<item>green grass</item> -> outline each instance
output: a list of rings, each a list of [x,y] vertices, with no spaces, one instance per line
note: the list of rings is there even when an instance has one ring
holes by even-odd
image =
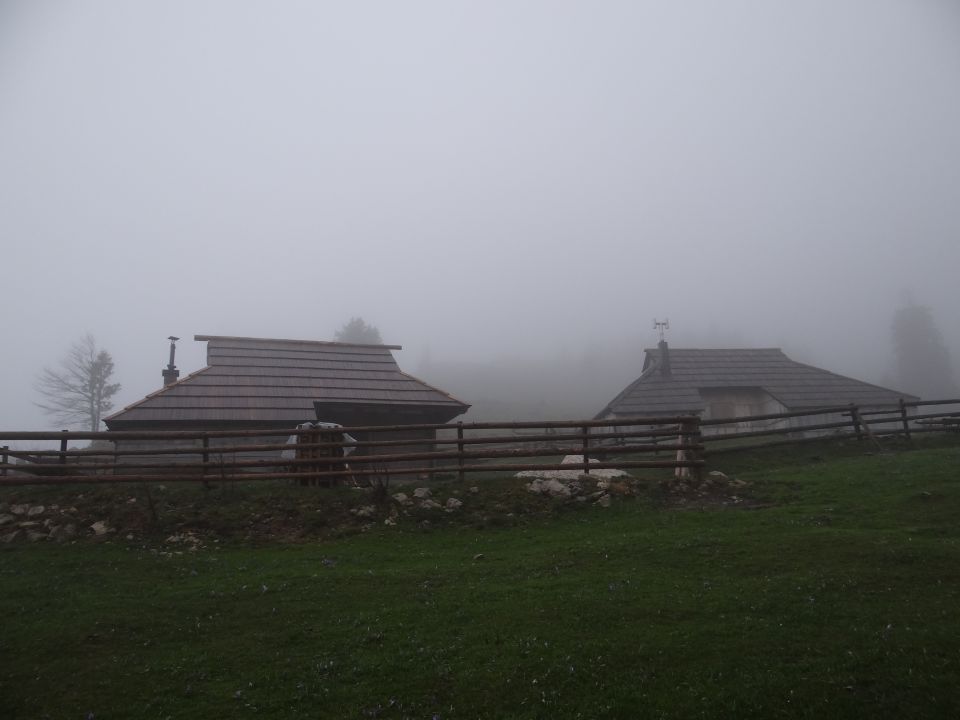
[[[254,547],[226,542],[179,554],[160,542],[14,545],[0,551],[0,716],[8,718],[208,718],[212,717],[551,718],[825,717],[954,718],[960,715],[960,448],[948,445],[863,457],[863,446],[722,457],[719,468],[749,482],[752,507],[681,509],[665,505],[656,493],[615,503],[610,509],[580,506],[504,528],[451,525],[425,530],[412,523],[378,528],[340,540]]]

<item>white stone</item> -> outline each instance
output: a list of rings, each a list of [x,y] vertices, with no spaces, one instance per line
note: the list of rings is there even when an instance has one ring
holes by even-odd
[[[551,471],[537,470],[522,471],[516,474],[516,477],[567,480],[577,480],[585,473],[579,468],[575,470],[555,470]],[[592,479],[622,477],[629,477],[629,473],[616,469],[597,469],[590,472],[587,476]],[[583,464],[583,455],[567,455],[562,459],[561,464]],[[597,459],[591,459],[589,463],[597,463]]]
[[[431,497],[432,495],[430,488],[424,487],[417,487],[413,492],[414,497],[418,499],[426,499]]]
[[[24,515],[29,511],[29,506],[25,504],[15,504],[10,507],[10,512],[14,515],[18,516],[20,515]]]
[[[420,504],[420,508],[425,509],[436,509],[441,507],[441,505],[431,499],[428,498],[423,500]]]
[[[606,507],[610,507],[611,503],[611,495],[605,494],[599,498],[595,503],[598,506],[606,508]]]
[[[4,526],[11,523],[15,520],[14,516],[9,514],[0,515],[0,527]]]
[[[393,500],[399,504],[406,506],[412,504],[412,502],[409,497],[409,496],[404,493],[400,492],[392,496]]]
[[[446,512],[452,512],[457,510],[461,508],[463,503],[459,499],[450,497],[446,502],[445,507]]]
[[[40,515],[44,513],[46,508],[41,505],[30,507],[27,513],[27,517],[34,517]]]
[[[90,525],[90,528],[94,531],[95,535],[100,536],[104,535],[112,530],[108,525],[107,525],[105,521],[98,521]]]
[[[570,497],[572,493],[568,486],[556,479],[536,479],[527,485],[528,491],[537,494],[547,495],[553,497]]]

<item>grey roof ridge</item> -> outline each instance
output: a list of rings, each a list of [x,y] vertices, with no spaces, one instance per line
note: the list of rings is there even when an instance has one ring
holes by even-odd
[[[462,405],[465,409],[469,409],[471,405],[460,400],[449,393],[428,383],[417,377],[403,371],[404,370],[399,370],[399,374],[419,383],[432,390],[448,398],[457,404]]]
[[[147,395],[143,398],[102,419],[105,421],[111,420],[124,413],[137,407],[179,385],[187,382],[204,372],[212,368],[210,366],[206,366],[187,375],[173,383],[168,384],[157,390]]]
[[[398,345],[375,344],[365,343],[348,343],[333,341],[325,341],[290,339],[270,338],[239,336],[224,336],[197,334],[193,336],[195,341],[227,340],[240,341],[249,341],[283,343],[318,345],[323,346],[377,348],[391,350],[402,350],[402,346]]]
[[[712,347],[707,348],[699,347],[695,348],[685,347],[668,347],[669,352],[679,352],[694,351],[699,352],[706,351],[729,352],[745,352],[768,351],[775,351],[783,353],[782,348],[776,347],[745,348],[729,347],[714,348]],[[645,352],[659,353],[659,347],[644,348]]]
[[[804,363],[799,362],[788,358],[793,364],[809,369],[861,385],[884,391],[885,392],[899,395],[906,400],[912,399],[919,400],[919,396],[914,395],[890,388],[888,388],[837,373]]]

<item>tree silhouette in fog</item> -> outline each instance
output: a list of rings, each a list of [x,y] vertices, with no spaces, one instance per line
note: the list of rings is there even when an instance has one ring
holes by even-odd
[[[925,399],[944,399],[956,396],[957,390],[949,351],[934,320],[932,310],[928,307],[909,302],[895,312],[892,324],[893,343],[897,366],[897,379],[900,389],[910,391]]]
[[[349,321],[342,326],[335,334],[335,340],[339,342],[365,344],[382,344],[381,336],[379,331],[375,326],[367,324],[361,317],[352,317]]]

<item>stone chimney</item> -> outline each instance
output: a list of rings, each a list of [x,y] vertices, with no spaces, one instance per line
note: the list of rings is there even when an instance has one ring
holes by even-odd
[[[175,383],[179,376],[179,371],[175,365],[175,358],[176,342],[180,338],[173,336],[168,337],[170,341],[169,362],[166,368],[161,371],[165,386]]]
[[[658,344],[659,354],[659,366],[662,377],[671,377],[671,370],[668,343],[663,339],[661,339]]]

